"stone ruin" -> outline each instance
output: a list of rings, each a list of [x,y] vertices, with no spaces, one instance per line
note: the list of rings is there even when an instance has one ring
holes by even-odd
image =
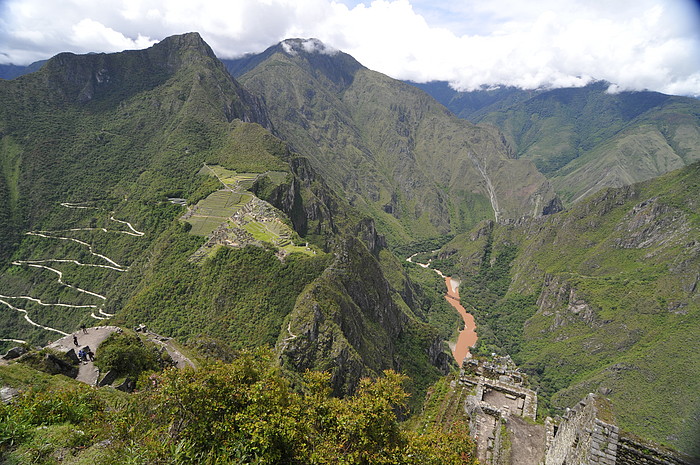
[[[490,464],[511,463],[511,458],[517,447],[528,450],[528,454],[532,459],[519,460],[518,463],[538,465],[544,453],[544,426],[535,424],[537,405],[537,394],[527,387],[527,376],[521,373],[509,356],[495,357],[489,360],[477,360],[469,356],[464,360],[459,383],[472,388],[474,393],[466,397],[465,409],[470,419],[470,431],[477,444],[477,455],[482,464]],[[504,431],[509,435],[510,448],[504,445]],[[532,442],[533,437],[542,440],[534,440],[535,444],[525,444]]]
[[[608,400],[599,395],[590,394],[556,421],[548,417],[543,424],[536,423],[537,393],[527,387],[527,376],[520,372],[509,356],[475,359],[468,355],[463,363],[459,383],[472,389],[472,393],[465,400],[464,408],[470,419],[470,431],[477,445],[477,455],[481,464],[496,465],[699,465],[698,461],[631,436],[617,426]]]
[[[591,393],[574,407],[568,410],[560,422],[555,428],[554,434],[548,440],[546,457],[544,465],[685,465],[697,464],[698,461],[633,437],[618,428],[612,415],[609,401],[601,396]]]

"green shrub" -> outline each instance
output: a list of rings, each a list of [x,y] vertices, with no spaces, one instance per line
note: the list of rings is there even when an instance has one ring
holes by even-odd
[[[102,372],[113,370],[122,375],[131,375],[136,377],[142,372],[152,370],[159,370],[161,367],[161,358],[159,353],[153,344],[145,343],[135,334],[130,332],[124,332],[122,333],[114,333],[107,338],[98,348],[95,355],[95,363]]]

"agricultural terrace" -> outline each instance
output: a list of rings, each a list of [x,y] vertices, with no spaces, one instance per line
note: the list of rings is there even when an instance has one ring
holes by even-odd
[[[220,166],[205,164],[198,174],[214,176],[224,185],[222,189],[211,194],[189,210],[182,218],[192,225],[191,233],[200,236],[209,237],[209,241],[195,255],[195,259],[199,259],[211,253],[219,245],[237,245],[270,243],[287,253],[299,252],[297,253],[314,254],[312,250],[303,246],[296,246],[293,239],[298,237],[290,227],[280,220],[279,215],[271,205],[259,199],[246,190],[251,188],[259,176],[267,176],[275,185],[279,185],[286,179],[287,173],[282,171],[269,171],[265,173],[238,173]]]
[[[206,198],[197,203],[183,218],[192,225],[191,233],[200,236],[208,236],[220,225],[225,222],[253,198],[253,194],[247,193],[235,192],[228,190],[220,190],[211,194]]]

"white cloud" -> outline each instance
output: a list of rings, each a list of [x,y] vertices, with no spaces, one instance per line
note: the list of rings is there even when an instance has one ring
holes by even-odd
[[[199,31],[220,57],[235,57],[247,52],[258,52],[289,37],[319,37],[330,50],[341,49],[371,68],[400,79],[427,80],[448,80],[463,89],[502,84],[531,88],[582,85],[596,78],[613,82],[618,90],[646,88],[671,93],[700,95],[700,22],[698,8],[692,0],[544,0],[525,2],[518,0],[378,0],[362,3],[350,0],[115,0],[111,1],[79,0],[8,0],[0,8],[0,53],[3,61],[23,64],[61,52],[113,51],[144,47],[171,34]],[[312,42],[305,42],[305,47],[320,48]]]
[[[69,40],[73,44],[79,47],[84,44],[90,44],[96,49],[102,51],[118,51],[128,49],[140,49],[148,47],[152,45],[156,42],[139,34],[135,40],[126,37],[121,33],[98,22],[87,18],[82,20],[77,24],[73,26],[73,30]]]

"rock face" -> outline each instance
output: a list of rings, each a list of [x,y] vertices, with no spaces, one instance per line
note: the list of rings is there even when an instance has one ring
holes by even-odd
[[[281,360],[286,367],[300,373],[307,369],[331,370],[333,374],[331,381],[335,394],[345,394],[353,391],[361,377],[377,374],[384,369],[397,368],[398,358],[397,341],[405,330],[409,319],[392,297],[392,288],[383,276],[375,258],[362,242],[350,238],[338,248],[334,261],[324,272],[298,299],[290,318],[286,333],[282,333],[278,346]]]
[[[590,326],[594,326],[596,321],[595,312],[587,302],[578,295],[576,289],[561,276],[554,276],[550,274],[546,275],[543,287],[537,302],[540,314],[543,316],[555,315],[549,331],[552,331],[567,324],[572,321],[581,320]]]
[[[628,249],[635,248],[639,249],[664,246],[666,242],[674,240],[679,236],[687,233],[690,229],[685,214],[659,202],[657,198],[651,198],[640,203],[630,210],[616,230],[621,234],[614,242],[617,247]]]
[[[18,346],[19,347],[14,347],[8,350],[8,351],[2,358],[6,360],[11,360],[15,359],[28,352],[26,348]]]
[[[43,366],[45,367],[45,371],[51,374],[61,374],[74,379],[78,374],[78,367],[50,353],[44,354]]]

